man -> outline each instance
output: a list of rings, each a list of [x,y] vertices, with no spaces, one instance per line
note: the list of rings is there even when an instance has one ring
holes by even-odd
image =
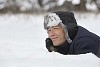
[[[90,32],[84,28],[80,26],[78,26],[75,17],[74,19],[74,15],[73,12],[67,11],[63,12],[65,11],[56,11],[58,12],[53,12],[46,15],[45,14],[44,21],[44,29],[46,29],[48,34],[48,38],[46,40],[46,48],[47,48],[49,52],[56,51],[54,52],[58,52],[65,55],[70,54],[83,54],[92,52],[93,53],[99,57],[100,57],[100,37],[95,34],[91,32]]]

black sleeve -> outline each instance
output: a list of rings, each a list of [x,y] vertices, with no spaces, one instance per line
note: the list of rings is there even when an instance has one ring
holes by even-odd
[[[98,45],[97,44],[95,40],[91,38],[80,38],[77,42],[75,46],[74,45],[75,49],[74,47],[75,51],[75,54],[83,54],[92,52],[92,53],[96,54],[97,52]]]

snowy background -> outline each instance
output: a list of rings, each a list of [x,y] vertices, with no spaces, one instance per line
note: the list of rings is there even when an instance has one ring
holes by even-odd
[[[40,12],[38,13],[42,12],[45,12],[57,10],[65,10],[80,11],[89,11],[96,12],[100,12],[100,0],[0,0],[0,12],[4,13],[11,12],[15,12],[13,13],[20,12],[36,12],[34,13]]]
[[[39,14],[41,15],[24,14],[0,14],[0,67],[100,67],[100,59],[95,56],[95,55],[91,53],[79,55],[62,55],[58,53],[54,52],[49,53],[45,47],[45,39],[47,36],[47,34],[43,27],[43,16],[45,15]],[[100,14],[86,13],[82,14],[78,13],[75,13],[75,14],[78,24],[86,28],[92,32],[100,36]]]

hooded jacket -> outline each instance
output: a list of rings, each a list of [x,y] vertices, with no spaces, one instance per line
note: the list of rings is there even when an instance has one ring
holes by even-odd
[[[100,46],[100,37],[93,33],[88,31],[88,30],[85,29],[86,29],[80,26],[78,26],[78,30],[77,33],[74,38],[73,41],[70,44],[66,44],[66,43],[62,44],[62,46],[59,46],[58,51],[57,52],[67,55],[66,54],[85,54],[85,53],[92,53],[98,56],[97,54]],[[66,46],[66,45],[69,45],[69,46]],[[68,48],[67,50],[66,48]],[[68,51],[66,52],[66,51]],[[63,47],[62,46],[63,46]],[[66,50],[65,50],[66,49]],[[99,52],[100,53],[100,52]],[[100,57],[100,56],[99,57]]]
[[[70,40],[71,38],[71,42],[68,42],[66,39],[65,43],[64,43],[59,46],[55,46],[57,47],[53,46],[52,44],[52,46],[57,49],[55,50],[60,53],[65,55],[70,54],[81,54],[90,53],[90,52],[95,54],[96,55],[100,57],[100,37],[84,28],[82,26],[78,26],[76,20],[74,16],[74,13],[69,11],[64,11],[66,12],[62,11],[56,11],[58,12],[52,12],[57,14],[55,15],[58,15],[60,19],[65,26],[68,31],[68,35]],[[46,24],[44,24],[44,27],[48,25]],[[52,22],[51,20],[50,24]],[[47,16],[46,18],[48,18]]]

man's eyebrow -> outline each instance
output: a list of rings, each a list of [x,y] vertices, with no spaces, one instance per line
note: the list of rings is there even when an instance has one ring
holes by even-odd
[[[58,25],[56,26],[51,26],[54,27],[60,27]]]
[[[59,25],[55,26],[49,27],[51,26],[47,27],[47,31],[49,28],[58,27],[60,26],[58,26]]]

